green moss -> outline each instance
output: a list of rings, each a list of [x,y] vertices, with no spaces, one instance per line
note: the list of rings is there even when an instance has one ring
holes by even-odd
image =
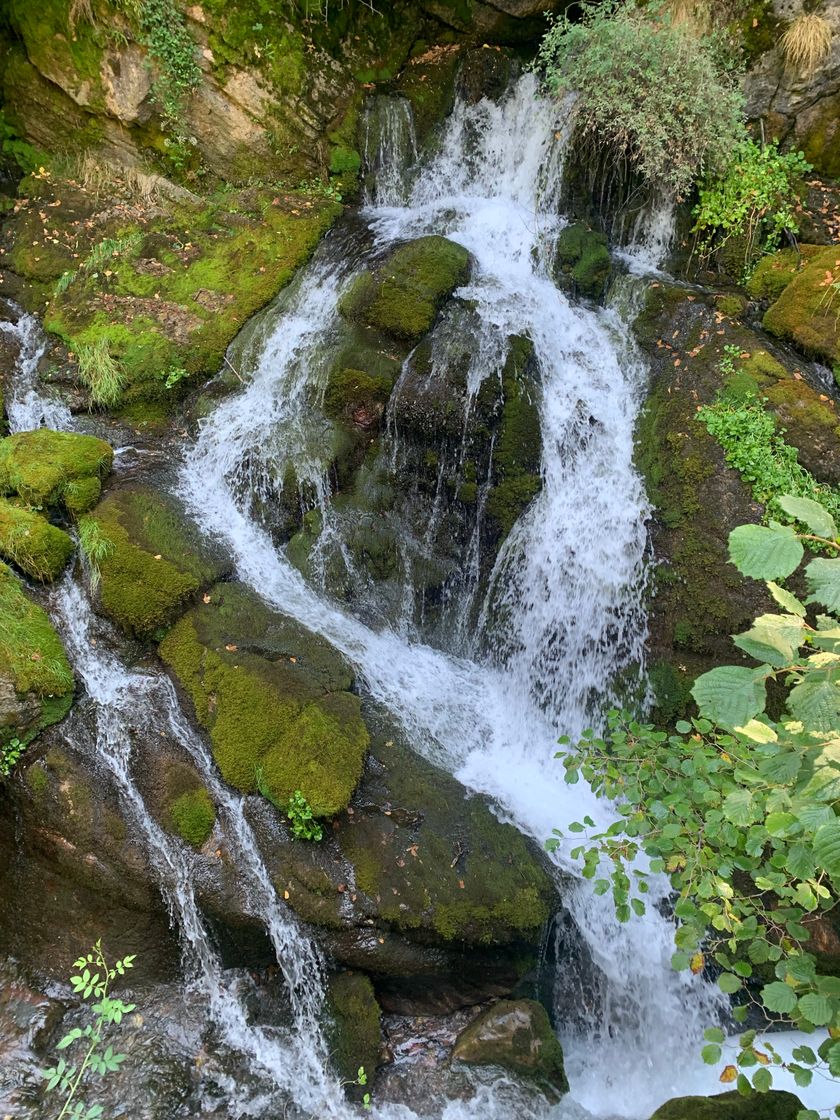
[[[540,473],[542,448],[539,410],[533,380],[524,375],[533,357],[533,344],[525,338],[515,336],[511,341],[511,349],[502,374],[504,402],[501,422],[493,453],[493,485],[488,494],[486,510],[502,537],[506,536],[519,516],[542,487]]]
[[[400,75],[395,84],[395,89],[409,100],[411,105],[417,138],[420,145],[426,144],[435,129],[453,109],[456,95],[456,78],[462,56],[461,47],[453,46],[447,49],[438,48],[430,54],[413,59]]]
[[[831,286],[832,282],[840,280],[840,248],[828,247],[812,255],[805,267],[794,276],[764,315],[764,326],[768,331],[794,344],[807,354],[831,364],[840,360],[840,294]]]
[[[690,690],[694,679],[685,670],[681,671],[670,662],[662,660],[655,663],[649,667],[648,678],[654,701],[652,717],[657,724],[663,726],[671,726],[676,720],[684,717],[691,707],[692,701]],[[691,641],[691,625],[684,622],[675,625],[674,641],[677,646]]]
[[[52,582],[62,573],[74,550],[74,544],[69,535],[51,524],[41,514],[0,498],[0,556],[12,563],[27,575],[41,582]]]
[[[744,297],[733,293],[718,295],[715,299],[716,306],[721,313],[732,318],[738,318],[743,314],[746,308],[747,302]]]
[[[210,591],[210,601],[195,608],[176,625],[160,646],[160,653],[191,698],[199,721],[210,733],[214,756],[225,780],[244,791],[255,791],[258,767],[273,798],[283,804],[299,788],[318,816],[331,816],[346,805],[359,777],[369,738],[356,697],[347,692],[353,678],[340,656],[326,643],[284,616],[272,612],[256,597],[237,585],[219,585]]]
[[[821,98],[807,114],[804,128],[797,135],[797,142],[801,147],[805,156],[813,166],[816,174],[829,179],[840,179],[840,127],[837,122],[840,118],[840,96],[836,94]]]
[[[102,480],[110,471],[114,454],[107,443],[92,436],[41,429],[15,434],[0,441],[0,492],[16,494],[31,506],[51,507],[63,504],[73,514],[85,513],[98,499]]]
[[[324,406],[327,415],[335,419],[350,419],[362,417],[364,426],[368,427],[381,416],[393,387],[393,378],[387,375],[371,375],[362,370],[336,368],[330,376],[325,393]]]
[[[13,720],[0,727],[0,743],[16,736],[27,742],[45,727],[60,720],[72,704],[74,684],[73,674],[60,639],[45,612],[25,595],[19,581],[6,565],[0,564],[0,675],[10,681],[17,696],[34,696],[39,702],[37,712],[24,723]]]
[[[739,18],[731,27],[740,43],[746,61],[750,65],[763,54],[775,47],[779,39],[780,22],[773,10],[772,0],[753,0],[746,8],[742,6],[739,12]]]
[[[370,979],[358,972],[346,972],[332,975],[329,980],[326,1004],[329,1017],[326,1032],[332,1063],[342,1081],[351,1082],[356,1081],[359,1068],[363,1067],[369,1081],[379,1064],[382,1045],[381,1014]],[[367,1090],[356,1085],[350,1095],[359,1099]]]
[[[557,239],[555,270],[558,280],[570,278],[575,290],[594,299],[600,299],[604,296],[612,265],[606,237],[602,233],[592,230],[582,223],[575,223],[563,229]]]
[[[169,812],[176,832],[188,843],[197,848],[201,847],[209,837],[214,825],[216,816],[215,806],[207,790],[202,788],[181,793],[169,806]]]
[[[756,299],[776,300],[791,281],[805,266],[810,258],[820,251],[820,246],[801,245],[796,248],[783,249],[762,257],[759,261],[746,284],[749,294]]]
[[[340,146],[336,146],[331,149],[329,165],[330,174],[358,173],[361,167],[361,155],[357,150]]]
[[[765,1093],[755,1093],[745,1096],[736,1091],[730,1091],[706,1097],[699,1096],[675,1098],[662,1105],[653,1115],[652,1120],[795,1120],[804,1106],[793,1093],[773,1090]]]
[[[201,536],[174,500],[157,491],[137,488],[110,493],[90,515],[110,547],[100,561],[100,599],[102,608],[126,633],[148,639],[173,622],[199,592],[226,572],[229,566]]]
[[[469,277],[470,255],[463,247],[440,236],[428,236],[399,247],[372,273],[365,273],[357,279],[340,302],[340,309],[346,318],[362,322],[406,341],[417,340],[430,329],[444,300]]]

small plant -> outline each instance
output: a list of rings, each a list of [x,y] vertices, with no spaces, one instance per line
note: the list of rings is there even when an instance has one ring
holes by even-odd
[[[168,370],[164,371],[160,375],[166,389],[172,389],[183,380],[189,377],[188,371],[181,367],[172,366]]]
[[[776,142],[761,146],[746,138],[737,147],[724,175],[708,176],[699,184],[699,201],[692,212],[696,222],[692,231],[697,235],[701,255],[705,257],[724,246],[732,238],[742,238],[744,242],[743,259],[744,272],[748,273],[758,254],[775,251],[785,233],[796,235],[799,231],[796,208],[799,203],[802,179],[813,169],[801,152],[781,153]]]
[[[17,738],[13,738],[0,747],[0,778],[8,777],[16,764],[24,753],[25,745]]]
[[[100,563],[113,552],[114,545],[104,534],[98,522],[93,517],[87,516],[80,519],[77,529],[80,549],[86,561],[90,575],[91,590],[95,591],[99,584],[101,578]]]
[[[76,345],[76,353],[80,378],[85,386],[89,389],[92,403],[108,407],[116,405],[121,398],[126,381],[124,372],[111,355],[107,339],[103,337],[91,343]]]
[[[264,775],[263,767],[257,767],[255,780],[258,792],[268,800],[277,810],[285,815],[290,823],[293,834],[296,839],[319,841],[323,838],[323,826],[316,820],[310,804],[300,790],[296,790],[286,804],[280,802],[270,789]]]
[[[92,998],[98,1002],[89,1004],[90,1020],[84,1028],[74,1028],[58,1042],[57,1049],[64,1052],[81,1040],[86,1047],[79,1066],[71,1065],[62,1057],[55,1066],[41,1072],[47,1083],[46,1094],[56,1093],[64,1099],[55,1120],[100,1120],[104,1111],[101,1105],[86,1106],[79,1097],[83,1085],[92,1075],[101,1077],[118,1070],[126,1056],[115,1052],[111,1046],[102,1047],[111,1026],[120,1024],[124,1016],[134,1010],[136,1005],[111,997],[109,993],[114,980],[132,968],[137,955],[129,955],[109,966],[101,945],[98,940],[89,953],[75,961],[76,974],[69,978],[74,992],[86,1005]]]
[[[137,248],[142,240],[142,235],[136,231],[122,237],[116,238],[106,238],[93,247],[85,260],[77,270],[64,271],[56,284],[54,291],[56,296],[62,295],[70,286],[80,274],[97,276],[99,271],[115,257],[128,254]]]
[[[352,1080],[346,1080],[341,1083],[342,1088],[349,1087],[363,1087],[367,1085],[367,1075],[364,1066],[360,1066],[357,1072],[357,1077]],[[371,1107],[371,1097],[369,1091],[362,1096],[362,1106],[368,1111]]]
[[[828,20],[816,13],[810,12],[801,12],[792,22],[782,36],[779,44],[787,65],[804,77],[810,76],[831,51],[832,28]]]

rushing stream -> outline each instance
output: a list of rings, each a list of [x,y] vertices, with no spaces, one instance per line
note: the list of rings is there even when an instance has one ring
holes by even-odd
[[[644,392],[646,372],[619,311],[578,306],[558,290],[550,276],[551,248],[562,223],[553,190],[564,154],[554,106],[536,98],[533,78],[524,77],[501,104],[457,105],[431,163],[412,174],[416,148],[407,103],[381,103],[374,110],[387,124],[367,136],[372,195],[359,220],[327,237],[311,263],[253,327],[240,364],[245,386],[215,409],[186,453],[177,488],[203,530],[230,549],[239,578],[270,603],[330,641],[353,663],[363,688],[398,719],[414,748],[494,800],[503,816],[538,842],[584,812],[603,822],[611,811],[580,786],[569,788],[553,755],[559,734],[576,735],[603,713],[620,674],[626,688],[643,681],[646,497],[632,461],[634,421]],[[294,567],[254,511],[253,496],[281,492],[290,467],[320,508],[325,533],[341,543],[342,524],[333,516],[319,411],[341,293],[361,266],[400,241],[432,233],[444,235],[469,249],[477,265],[461,293],[479,322],[469,374],[472,393],[500,368],[509,336],[526,334],[534,344],[541,376],[542,490],[506,539],[486,586],[464,577],[452,607],[461,624],[427,638],[410,609],[377,626],[364,610],[338,604]],[[171,682],[162,672],[129,670],[108,648],[79,580],[69,577],[52,595],[53,615],[96,716],[89,749],[109,773],[148,852],[183,944],[187,990],[205,1005],[222,1045],[246,1063],[249,1085],[229,1088],[229,1115],[280,1115],[282,1102],[292,1100],[303,1115],[342,1117],[355,1112],[328,1071],[319,1020],[323,965],[315,945],[274,891],[249,823],[246,801],[219,781],[206,748],[180,710]],[[572,1094],[544,1115],[646,1118],[665,1099],[691,1091],[714,1091],[717,1075],[695,1071],[699,1034],[719,1014],[719,996],[700,980],[671,972],[672,926],[655,903],[665,901],[667,884],[654,886],[646,918],[619,925],[610,904],[579,879],[563,895],[600,975],[597,996],[582,1025],[559,1025]],[[169,734],[193,759],[216,802],[248,910],[265,926],[289,989],[289,1026],[281,1031],[254,1024],[216,954],[196,900],[189,853],[150,818],[133,776],[129,729],[139,724]],[[13,429],[71,426],[69,413],[40,399],[34,387],[39,335],[25,324],[26,345],[10,417]],[[450,1120],[520,1116],[509,1097],[484,1084],[472,1101],[441,1102],[438,1113]],[[630,255],[631,271],[651,270],[666,239],[667,215],[660,211]],[[408,1108],[374,1102],[374,1116],[409,1118]],[[557,991],[575,991],[558,949]],[[503,633],[485,641],[492,612],[505,618]],[[384,436],[399,455],[401,432],[390,423]],[[574,869],[566,850],[555,857],[564,869]]]

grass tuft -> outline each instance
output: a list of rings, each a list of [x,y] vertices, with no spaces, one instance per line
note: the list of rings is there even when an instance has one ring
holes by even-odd
[[[101,338],[89,344],[77,344],[76,351],[80,377],[85,386],[89,389],[92,403],[108,407],[116,405],[121,398],[126,382],[125,373],[110,354],[107,338]]]
[[[88,516],[80,519],[78,526],[78,534],[79,546],[87,564],[90,575],[91,589],[95,591],[99,584],[101,576],[100,563],[114,551],[114,544],[103,532],[99,523],[95,518]]]
[[[819,14],[803,12],[796,17],[781,37],[780,46],[787,65],[805,77],[811,75],[824,60],[831,49],[832,29],[831,24]]]

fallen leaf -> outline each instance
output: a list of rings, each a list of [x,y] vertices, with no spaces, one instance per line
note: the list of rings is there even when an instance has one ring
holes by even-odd
[[[227,643],[225,649],[229,652],[234,652],[238,650],[238,645],[231,643]]]
[[[203,596],[203,602],[208,605],[211,601],[211,597],[209,594],[205,593]]]

